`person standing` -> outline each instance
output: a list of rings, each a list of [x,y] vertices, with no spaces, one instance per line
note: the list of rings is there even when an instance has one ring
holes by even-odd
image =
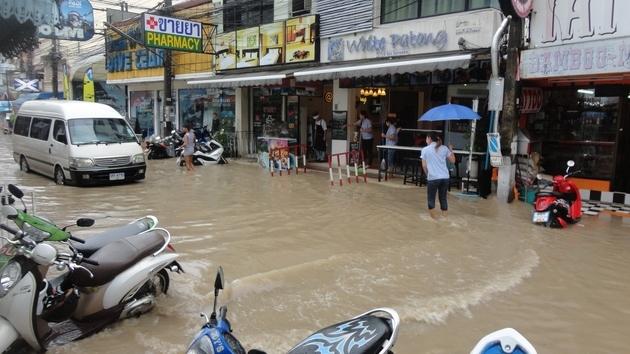
[[[427,189],[428,207],[431,217],[436,219],[438,215],[435,211],[435,199],[437,194],[439,198],[440,208],[442,212],[442,216],[446,217],[448,209],[447,196],[450,175],[448,170],[447,161],[451,163],[455,163],[456,159],[454,154],[452,144],[448,147],[444,146],[441,137],[435,133],[427,134],[426,140],[427,146],[423,148],[421,152],[422,166],[424,171],[427,176]]]
[[[373,142],[373,138],[372,123],[368,116],[367,112],[365,110],[361,110],[359,120],[354,125],[360,128],[361,148],[367,166],[370,166],[372,162]]]
[[[192,160],[194,152],[195,143],[196,139],[191,123],[187,123],[184,128],[183,147],[182,153],[184,157],[187,171],[194,171],[194,166]]]
[[[317,112],[312,116],[315,121],[314,126],[314,139],[313,148],[315,152],[317,162],[324,162],[326,153],[326,135],[327,127],[326,123],[319,115]]]
[[[385,140],[385,146],[397,146],[399,128],[397,128],[395,122],[395,118],[388,117],[385,123],[386,125],[386,133],[382,133],[382,136]],[[387,162],[387,170],[393,171],[395,154],[396,151],[393,149],[385,149],[385,151]]]

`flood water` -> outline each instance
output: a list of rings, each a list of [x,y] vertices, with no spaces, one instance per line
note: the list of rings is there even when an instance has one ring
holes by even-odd
[[[478,339],[491,331],[512,326],[529,338],[541,353],[627,353],[630,323],[630,222],[591,216],[567,230],[548,230],[530,223],[530,207],[521,202],[503,206],[495,201],[449,195],[450,215],[446,221],[434,222],[425,213],[426,188],[403,186],[399,179],[385,185],[372,180],[364,184],[330,188],[326,174],[316,172],[271,178],[262,168],[241,163],[199,168],[191,175],[177,168],[173,160],[149,161],[149,176],[144,182],[121,186],[90,188],[62,187],[41,176],[21,173],[12,158],[8,136],[0,136],[0,178],[6,183],[16,183],[35,193],[37,212],[63,224],[82,216],[97,218],[97,226],[104,227],[124,223],[147,214],[158,216],[161,225],[171,231],[185,274],[172,276],[169,294],[159,299],[156,309],[140,318],[123,321],[92,337],[55,350],[51,353],[182,353],[202,323],[198,313],[211,311],[213,280],[217,266],[223,265],[229,289],[220,296],[220,303],[227,304],[234,332],[247,348],[262,348],[271,353],[283,353],[313,331],[376,307],[392,307],[401,314],[402,323],[395,353],[469,353]]]

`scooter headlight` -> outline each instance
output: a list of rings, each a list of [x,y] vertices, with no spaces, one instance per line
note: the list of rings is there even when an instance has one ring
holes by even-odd
[[[205,335],[203,335],[196,340],[195,340],[187,350],[186,354],[214,354],[214,351],[212,343],[209,337]]]
[[[27,234],[34,240],[37,242],[41,242],[49,238],[51,235],[50,233],[43,231],[25,222],[23,225],[22,230],[23,231]]]
[[[132,163],[136,164],[140,164],[145,163],[145,159],[144,154],[140,153],[142,154],[137,154],[132,157]]]
[[[16,262],[9,262],[5,266],[0,273],[0,298],[4,297],[15,285],[21,278],[22,273],[20,264]]]

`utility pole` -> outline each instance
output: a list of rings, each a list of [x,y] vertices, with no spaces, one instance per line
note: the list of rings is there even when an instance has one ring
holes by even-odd
[[[505,85],[503,113],[500,126],[502,154],[505,156],[511,156],[511,147],[512,141],[518,130],[519,112],[517,105],[520,95],[520,83],[517,81],[520,58],[520,53],[523,43],[523,19],[518,16],[513,16],[509,27],[509,31],[505,77]]]
[[[54,99],[58,98],[58,68],[59,62],[61,58],[61,54],[58,51],[58,42],[57,38],[52,38],[52,49],[50,54],[50,58],[52,67],[52,89]]]
[[[172,78],[173,74],[172,69],[172,55],[171,50],[165,49],[164,52],[164,58],[163,62],[164,68],[164,86],[163,115],[164,127],[163,136],[168,136],[173,128],[172,119],[174,113],[172,91]],[[172,11],[172,0],[164,0],[165,7],[163,12],[166,17],[170,16]]]

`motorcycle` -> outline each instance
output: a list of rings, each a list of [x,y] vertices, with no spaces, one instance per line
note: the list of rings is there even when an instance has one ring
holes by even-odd
[[[303,340],[287,353],[292,354],[312,354],[324,352],[334,354],[380,354],[391,353],[398,335],[399,317],[395,310],[386,308],[379,308],[367,312],[345,321],[320,330]],[[214,286],[214,301],[213,310],[210,318],[204,314],[200,315],[205,318],[205,323],[188,348],[186,354],[211,354],[215,353],[238,354],[246,354],[245,350],[237,338],[232,335],[232,328],[227,316],[227,307],[222,305],[217,315],[216,310],[218,294],[224,287],[223,269],[219,267]],[[250,350],[248,354],[265,354],[265,352],[258,350]]]
[[[0,352],[17,350],[24,344],[40,352],[52,346],[61,345],[92,335],[115,321],[140,315],[154,308],[156,296],[167,293],[170,279],[167,270],[180,273],[182,269],[176,260],[178,255],[172,252],[164,252],[170,241],[170,234],[165,229],[156,229],[145,234],[132,236],[109,244],[100,249],[89,258],[85,258],[70,246],[71,253],[63,253],[44,241],[1,223],[0,228],[15,237],[1,237],[7,242],[0,253],[0,335]],[[52,279],[46,279],[48,268],[55,265],[57,270],[66,272]],[[68,234],[68,238],[81,244],[82,240]],[[90,219],[78,219],[77,225],[88,223]],[[8,211],[9,218],[17,216]]]
[[[206,142],[197,140],[195,143],[195,150],[193,154],[193,165],[198,166],[221,164],[226,164],[229,162],[223,157],[224,147],[210,135],[210,139]],[[176,162],[178,166],[184,166],[185,162],[183,158],[183,146],[180,145],[176,150],[177,161]]]
[[[538,224],[542,224],[548,227],[557,228],[565,228],[569,224],[575,224],[581,219],[582,213],[582,204],[580,191],[576,184],[567,178],[580,172],[580,171],[569,172],[571,168],[575,166],[575,162],[571,160],[567,162],[567,168],[564,176],[560,175],[553,177],[553,181],[545,181],[539,174],[538,179],[539,186],[552,186],[552,191],[542,191],[536,194],[532,219],[533,223]]]
[[[172,143],[171,139],[167,138],[163,139],[158,136],[150,140],[148,144],[147,152],[147,159],[151,160],[154,159],[163,159],[171,157],[168,152],[169,148],[171,148]]]
[[[50,241],[59,241],[69,239],[70,235],[66,230],[69,226],[60,228],[49,220],[42,217],[29,214],[23,199],[24,194],[22,190],[13,184],[10,184],[4,188],[0,187],[0,198],[2,205],[13,206],[16,198],[22,202],[23,209],[4,209],[16,214],[12,219],[19,229],[28,233],[33,237],[36,237]],[[69,240],[69,243],[79,252],[84,256],[89,257],[101,248],[108,244],[130,236],[141,234],[154,229],[158,226],[158,219],[154,216],[149,215],[132,221],[128,224],[108,229],[89,238],[81,243]],[[86,222],[87,219],[83,219],[82,227],[89,227],[93,225]]]

